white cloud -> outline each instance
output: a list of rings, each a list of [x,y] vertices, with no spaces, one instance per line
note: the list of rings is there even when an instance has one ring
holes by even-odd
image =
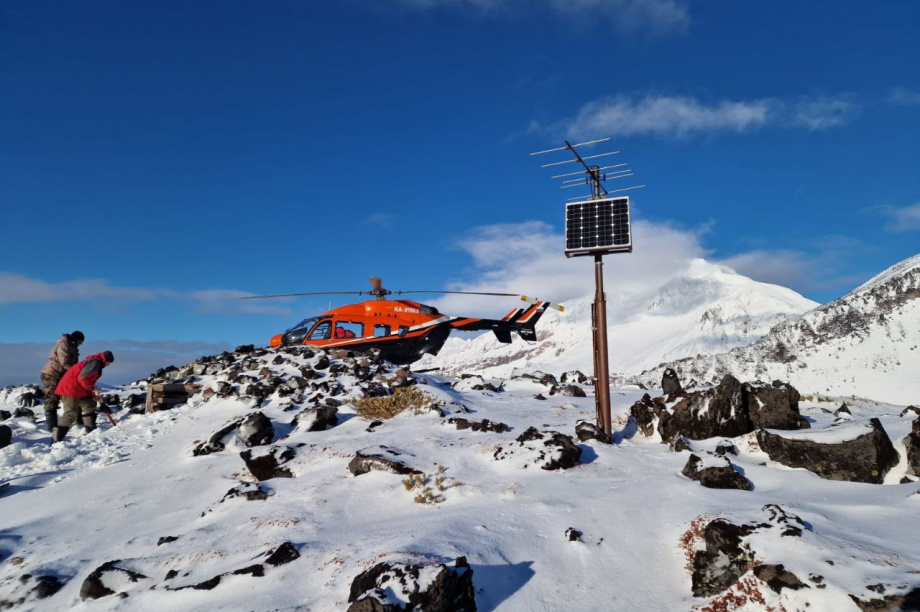
[[[843,125],[850,122],[862,109],[848,96],[834,98],[821,96],[817,98],[800,100],[791,104],[789,108],[793,125],[801,126],[813,131],[820,131]]]
[[[894,87],[889,92],[888,101],[889,103],[901,106],[913,106],[920,105],[920,91],[915,91],[900,87]]]
[[[807,97],[786,101],[770,98],[750,100],[726,100],[706,102],[687,96],[645,95],[617,95],[586,103],[573,118],[549,125],[532,122],[528,131],[547,134],[555,138],[562,134],[579,139],[601,135],[619,137],[651,135],[666,138],[683,138],[701,134],[730,133],[744,133],[767,127],[803,127],[810,130],[824,130],[843,125],[853,119],[861,110],[850,95]]]
[[[292,314],[290,309],[277,303],[270,303],[234,300],[234,298],[249,296],[253,293],[224,289],[210,289],[187,291],[179,291],[163,288],[123,287],[115,286],[103,279],[79,279],[53,283],[17,274],[0,271],[0,305],[49,303],[54,302],[112,301],[121,302],[148,302],[158,300],[186,301],[199,311],[218,314]]]
[[[584,257],[568,259],[564,256],[564,237],[545,222],[530,221],[522,223],[495,225],[478,228],[460,240],[458,246],[472,257],[474,266],[467,279],[451,284],[449,290],[521,293],[557,303],[594,293],[593,259]],[[668,225],[641,221],[633,224],[635,251],[631,254],[605,257],[605,287],[609,300],[627,300],[653,290],[685,269],[693,259],[705,255],[698,232],[677,229]],[[518,303],[498,298],[449,295],[429,302],[446,313],[494,317],[505,313]]]
[[[382,212],[378,212],[366,218],[364,224],[375,225],[386,228],[391,227],[396,218],[396,215]]]
[[[920,230],[920,203],[903,207],[888,206],[890,205],[876,207],[875,209],[881,211],[889,220],[885,227],[888,231],[900,233]]]
[[[100,384],[121,384],[144,378],[161,368],[171,365],[184,365],[204,355],[217,354],[225,350],[232,350],[232,345],[221,343],[164,341],[146,342],[123,340],[107,341],[89,339],[81,348],[81,357],[107,350],[113,351],[115,362],[105,370]],[[0,343],[0,387],[32,383],[39,384],[39,373],[57,339],[52,339],[45,343]]]
[[[623,31],[646,31],[657,34],[675,31],[684,31],[691,21],[687,4],[679,0],[398,0],[405,6],[420,9],[431,9],[444,8],[469,9],[491,16],[499,17],[521,12],[534,6],[547,7],[555,12],[577,19],[603,19],[617,29]]]

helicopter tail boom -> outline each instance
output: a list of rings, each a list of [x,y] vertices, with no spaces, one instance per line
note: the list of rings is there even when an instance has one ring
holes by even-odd
[[[512,311],[500,320],[482,319],[458,319],[451,322],[453,328],[466,331],[487,330],[492,330],[499,342],[506,343],[511,343],[512,332],[516,332],[522,339],[529,341],[536,341],[535,325],[551,304],[544,301],[539,301],[526,308],[518,308]]]

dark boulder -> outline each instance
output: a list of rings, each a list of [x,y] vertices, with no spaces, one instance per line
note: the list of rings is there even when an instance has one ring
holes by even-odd
[[[120,402],[120,406],[134,414],[141,414],[145,412],[146,394],[138,393],[134,393],[124,397]]]
[[[308,431],[322,431],[335,426],[338,422],[338,410],[336,406],[327,404],[323,406],[318,406],[304,409],[296,415],[292,423],[296,428]]]
[[[851,411],[850,411],[846,402],[843,402],[839,408],[833,413],[835,416],[839,416],[843,414],[852,415]]]
[[[920,476],[920,417],[912,422],[912,428],[905,441],[905,445],[907,450],[907,459],[908,463],[907,472],[915,476]]]
[[[349,471],[356,477],[372,471],[380,471],[403,475],[414,474],[420,474],[421,472],[404,464],[399,458],[409,455],[398,450],[382,446],[359,450],[348,466]]]
[[[321,354],[317,359],[316,363],[312,366],[316,370],[324,370],[330,367],[330,361],[329,357],[325,354]]]
[[[746,525],[739,526],[722,519],[715,519],[706,526],[703,535],[705,549],[696,553],[693,562],[693,571],[691,577],[693,595],[697,597],[710,597],[718,594],[734,584],[747,570],[754,558],[753,554],[742,539],[754,531],[754,527]]]
[[[234,350],[235,353],[242,354],[248,354],[254,352],[255,348],[253,344],[249,344],[247,345],[243,345],[237,346]]]
[[[561,377],[561,382],[564,384],[574,383],[579,384],[589,384],[589,379],[583,372],[576,370],[563,373]]]
[[[0,425],[0,448],[3,448],[11,444],[12,438],[12,431],[10,427],[6,425]]]
[[[64,585],[57,576],[45,575],[33,577],[36,583],[31,592],[35,595],[36,599],[45,599],[50,597],[57,593]]]
[[[663,371],[661,386],[664,395],[669,396],[677,396],[683,394],[683,390],[678,376],[675,370],[671,368],[668,368]]]
[[[850,597],[862,612],[913,612],[920,611],[920,588],[916,588],[904,594],[896,595],[891,595],[881,598],[868,600],[858,598],[852,595]]]
[[[683,476],[699,482],[705,487],[716,489],[735,489],[749,491],[753,489],[752,484],[742,475],[734,470],[732,463],[724,457],[708,456],[709,461],[705,462],[698,454],[692,454],[682,471]]]
[[[431,577],[434,567],[383,562],[368,569],[356,576],[352,583],[348,600],[350,605],[346,612],[399,612],[403,611],[448,612],[476,612],[473,572],[465,557],[458,557],[452,567],[442,563],[436,567],[436,573]],[[392,603],[390,598],[384,594],[392,591],[400,600],[409,602],[405,607]]]
[[[284,565],[293,561],[300,557],[300,555],[297,549],[290,541],[283,543],[271,552],[269,554],[265,560],[265,563],[272,566]]]
[[[15,409],[13,414],[14,418],[24,418],[35,419],[35,412],[29,408],[22,407]]]
[[[213,434],[208,441],[197,445],[192,451],[193,456],[202,456],[217,452],[224,451],[226,444],[226,438],[232,433],[238,429],[243,421],[243,416],[226,424]]]
[[[535,465],[545,470],[568,469],[578,464],[582,451],[574,442],[570,436],[553,431],[540,432],[534,427],[530,427],[511,443],[498,448],[493,455],[496,460],[504,460],[516,455],[524,457],[525,468],[529,465]]]
[[[6,410],[0,410],[0,421],[6,420],[11,418],[12,417],[12,413]]]
[[[263,481],[275,478],[292,478],[293,474],[290,470],[281,466],[295,457],[295,452],[292,447],[268,447],[267,449],[247,450],[240,453],[241,457],[249,470],[258,481]]]
[[[104,576],[108,573],[119,573],[124,575],[118,578],[118,582],[123,582],[126,577],[131,582],[136,582],[147,577],[131,570],[116,566],[121,560],[114,560],[105,563],[94,570],[84,581],[81,586],[80,595],[82,600],[95,599],[115,594],[116,593],[104,584]]]
[[[502,433],[510,431],[510,428],[507,424],[498,422],[492,422],[485,418],[480,422],[472,421],[462,418],[449,418],[446,422],[449,424],[454,424],[458,430],[470,429],[475,432],[487,432]]]
[[[803,583],[795,574],[786,570],[783,564],[773,565],[766,565],[762,564],[754,567],[753,572],[756,577],[766,583],[769,588],[778,594],[785,588],[793,590],[798,590],[804,588],[810,588],[807,584]]]
[[[254,412],[247,416],[239,426],[239,438],[243,445],[247,447],[259,446],[269,444],[273,441],[274,435],[274,428],[270,419],[260,412]]]
[[[607,444],[611,443],[610,437],[606,435],[604,431],[595,424],[584,420],[577,420],[575,427],[575,433],[580,442],[585,442],[592,439]]]
[[[525,373],[521,374],[518,378],[528,379],[544,385],[551,388],[553,387],[557,387],[559,383],[553,375],[548,373],[537,371],[539,372]]]
[[[881,484],[887,472],[899,462],[899,456],[878,418],[874,418],[862,427],[844,426],[856,430],[850,439],[823,443],[812,440],[784,436],[764,430],[757,431],[757,438],[761,448],[771,459],[789,467],[804,468],[826,479]]]
[[[630,412],[642,434],[648,436],[654,433],[657,419],[657,430],[663,441],[670,441],[676,436],[685,436],[690,439],[697,440],[719,437],[734,437],[751,432],[767,423],[773,429],[800,429],[809,427],[807,420],[799,414],[799,394],[792,386],[777,382],[770,385],[758,382],[742,384],[731,375],[726,375],[719,385],[710,389],[652,399],[647,393],[631,407]]]
[[[576,385],[566,385],[559,388],[554,388],[551,392],[551,394],[559,394],[563,396],[572,397],[586,397],[585,391],[580,387]]]
[[[268,492],[259,485],[255,483],[242,483],[238,486],[230,489],[221,500],[222,502],[228,499],[239,497],[243,498],[249,501],[265,501],[268,497]]]

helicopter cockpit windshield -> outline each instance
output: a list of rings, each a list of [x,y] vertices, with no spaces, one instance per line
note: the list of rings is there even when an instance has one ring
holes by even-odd
[[[285,344],[298,343],[302,342],[304,338],[317,321],[319,321],[321,317],[310,317],[303,320],[285,331],[283,336]]]

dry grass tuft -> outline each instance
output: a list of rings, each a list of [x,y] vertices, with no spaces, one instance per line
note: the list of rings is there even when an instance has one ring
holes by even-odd
[[[409,387],[403,387],[395,389],[393,395],[384,397],[365,398],[354,402],[355,409],[361,417],[372,420],[384,420],[392,418],[403,412],[410,410],[417,414],[426,412],[436,404],[435,399],[414,386]]]

